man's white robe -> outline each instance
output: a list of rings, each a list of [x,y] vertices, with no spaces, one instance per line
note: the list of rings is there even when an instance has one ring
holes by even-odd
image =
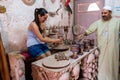
[[[119,63],[119,33],[120,21],[116,18],[112,18],[111,20],[107,21],[103,22],[105,21],[99,20],[94,23],[86,30],[87,34],[92,34],[90,33],[96,32],[97,46],[98,47],[100,51],[99,60],[98,75],[98,80],[118,80]]]

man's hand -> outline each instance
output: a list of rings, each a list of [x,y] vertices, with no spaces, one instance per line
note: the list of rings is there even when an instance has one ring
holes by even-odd
[[[81,41],[86,35],[86,33],[83,33],[79,35],[75,38]]]

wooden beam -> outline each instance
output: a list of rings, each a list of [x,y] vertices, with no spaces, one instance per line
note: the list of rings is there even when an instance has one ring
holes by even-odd
[[[8,67],[7,60],[5,52],[2,41],[1,34],[0,35],[0,72],[2,80],[10,80],[10,77]]]

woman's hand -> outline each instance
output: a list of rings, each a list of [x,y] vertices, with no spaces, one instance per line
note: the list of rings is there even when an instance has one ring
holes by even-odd
[[[63,41],[62,39],[56,39],[55,38],[54,43],[59,43]]]
[[[53,42],[54,46],[57,46],[62,43],[62,39],[55,39]]]

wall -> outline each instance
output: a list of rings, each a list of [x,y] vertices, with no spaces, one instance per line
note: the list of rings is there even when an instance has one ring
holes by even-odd
[[[66,0],[52,0],[56,2],[52,3],[51,0],[35,0],[35,3],[34,4],[30,6],[29,4],[29,6],[23,3],[22,0],[0,0],[0,5],[5,6],[6,8],[6,12],[4,13],[0,13],[0,30],[2,37],[3,42],[6,52],[8,52],[16,50],[21,50],[26,49],[26,34],[29,23],[33,20],[34,16],[33,17],[34,13],[34,9],[37,8],[43,7],[49,11],[47,12],[55,12],[61,5],[61,9],[58,11],[58,15],[56,15],[53,17],[49,16],[46,22],[46,27],[55,26],[53,25],[60,26],[72,26],[72,20],[73,22],[72,16],[74,15],[70,15],[70,19],[69,21],[68,11],[66,11],[64,5]],[[73,3],[71,0],[70,5],[72,9],[72,7]]]
[[[120,18],[120,0],[105,0],[105,5],[107,5],[111,6],[113,10],[112,9],[113,13],[112,15],[116,17]]]

